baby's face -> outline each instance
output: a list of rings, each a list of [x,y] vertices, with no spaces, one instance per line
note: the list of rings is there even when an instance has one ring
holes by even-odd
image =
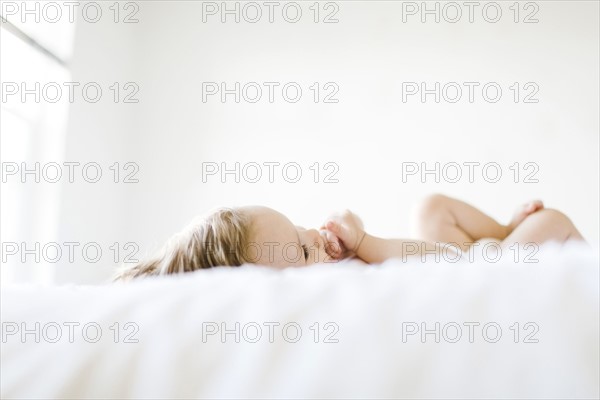
[[[304,266],[321,262],[333,261],[326,251],[326,241],[319,231],[312,229],[308,230],[295,225],[284,215],[270,208],[257,206],[243,208],[244,212],[248,213],[252,221],[252,229],[247,254],[253,263],[282,268],[290,266]]]

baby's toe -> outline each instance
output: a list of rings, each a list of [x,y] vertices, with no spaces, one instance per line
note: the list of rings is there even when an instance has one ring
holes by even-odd
[[[542,201],[540,200],[535,200],[528,203],[527,208],[528,214],[531,213],[535,212],[543,208],[544,206]]]

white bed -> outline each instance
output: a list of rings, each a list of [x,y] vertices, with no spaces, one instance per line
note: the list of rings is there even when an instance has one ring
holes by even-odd
[[[391,260],[379,266],[361,266],[352,262],[278,271],[262,267],[221,268],[121,285],[44,287],[14,286],[2,287],[1,306],[2,332],[1,398],[437,398],[599,398],[599,262],[597,251],[572,245],[561,250],[549,244],[538,252],[539,263],[515,263],[507,257],[496,263],[422,263],[417,259]],[[97,343],[86,342],[81,327],[87,323],[97,323],[103,331]],[[240,343],[232,332],[223,339],[212,331],[223,323],[235,331],[235,321],[240,323]],[[435,322],[440,322],[440,342],[436,344],[434,332],[425,336],[425,344],[415,328],[435,329]],[[30,332],[22,343],[21,326],[35,330],[35,322],[40,322],[40,344]],[[126,334],[134,330],[134,323],[140,328],[131,338],[139,343],[124,343]],[[55,343],[47,342],[55,337],[55,323],[62,327],[62,337]],[[69,342],[68,322],[75,322],[73,343]],[[118,343],[114,342],[115,321],[120,324]],[[94,339],[95,329],[88,324],[88,339]],[[469,342],[469,323],[474,329],[473,343]],[[462,337],[456,341],[456,325],[462,328]],[[254,344],[258,324],[263,336]],[[273,342],[269,340],[269,322],[274,330]],[[498,326],[503,335],[493,344]],[[295,344],[297,325],[303,333]],[[319,337],[314,341],[317,321]],[[281,330],[287,324],[287,337]],[[515,344],[515,330],[520,334]]]

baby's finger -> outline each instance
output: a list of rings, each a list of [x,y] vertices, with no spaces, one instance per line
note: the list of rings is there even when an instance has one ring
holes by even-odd
[[[344,250],[339,240],[334,240],[336,241],[332,241],[328,244],[332,250],[333,254],[337,257],[341,257],[344,251]]]
[[[326,252],[332,256],[336,257],[342,254],[342,251],[339,240],[332,232],[325,230],[321,232],[323,232],[326,243]]]
[[[336,221],[330,220],[326,222],[326,229],[331,231],[332,232],[337,234],[338,233],[341,231],[341,226]]]
[[[525,209],[527,213],[533,213],[543,208],[543,204],[542,202],[538,200],[535,200],[528,203],[527,204]]]

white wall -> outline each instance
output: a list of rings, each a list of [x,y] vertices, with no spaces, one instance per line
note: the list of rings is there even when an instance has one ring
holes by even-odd
[[[95,103],[83,101],[81,96],[71,105],[67,136],[65,160],[82,164],[76,171],[74,184],[62,181],[62,200],[60,212],[60,242],[79,242],[75,254],[75,262],[67,262],[63,259],[56,269],[55,280],[59,282],[95,282],[104,280],[111,275],[118,264],[113,261],[114,251],[109,248],[117,241],[120,249],[125,243],[136,242],[135,234],[127,224],[127,204],[130,200],[128,186],[121,182],[123,176],[119,176],[119,183],[114,183],[113,171],[109,169],[115,162],[124,164],[129,157],[129,149],[133,144],[130,134],[138,128],[137,104],[115,103],[110,86],[117,82],[122,86],[124,82],[135,81],[137,63],[136,48],[137,33],[134,25],[112,23],[110,18],[104,18],[94,25],[80,20],[76,27],[74,54],[70,64],[72,71],[72,80],[83,85],[90,82],[97,82],[103,92],[99,101]],[[82,166],[88,163],[97,163],[101,168],[103,177],[96,183],[89,183],[82,179]],[[93,263],[85,261],[82,254],[83,245],[97,243],[103,253],[100,261]],[[90,247],[90,257],[96,256]],[[118,256],[122,261],[123,255],[122,250]],[[90,178],[93,179],[94,172],[90,171]],[[106,9],[110,4],[104,3]]]
[[[474,24],[466,21],[466,15],[459,23],[421,23],[416,15],[403,24],[401,2],[339,2],[338,24],[314,24],[308,3],[302,3],[304,16],[297,24],[286,23],[277,12],[274,23],[220,23],[217,15],[203,23],[201,2],[141,2],[138,24],[78,24],[73,62],[73,79],[113,82],[135,81],[140,86],[139,104],[74,104],[71,111],[66,159],[110,163],[135,161],[140,167],[138,184],[65,185],[61,213],[61,239],[66,240],[139,243],[139,257],[156,249],[193,216],[219,205],[265,204],[283,212],[299,225],[314,226],[330,211],[348,207],[362,216],[368,229],[382,236],[408,236],[410,208],[424,195],[439,191],[468,201],[506,223],[515,206],[535,197],[567,213],[590,241],[598,243],[599,22],[597,2],[539,2],[538,24],[514,23],[510,3],[502,3],[503,17],[497,24],[486,23],[476,11]],[[503,178],[497,183],[486,183],[478,173],[475,183],[422,183],[413,178],[402,184],[402,162],[496,162],[502,166]],[[202,162],[298,162],[303,168],[304,178],[292,185],[276,175],[276,183],[224,183],[213,177],[202,183]],[[227,82],[230,87],[235,82],[298,82],[305,91],[300,102],[291,105],[278,95],[274,103],[219,102],[216,96],[202,103],[202,82]],[[498,103],[486,103],[477,90],[474,104],[464,99],[455,104],[418,101],[416,96],[402,103],[402,82],[497,82],[504,91]],[[62,270],[57,281],[92,281],[111,274],[114,264],[109,262],[89,268],[85,264]],[[338,184],[311,183],[309,165],[334,161],[339,167]],[[509,87],[514,82],[534,82],[540,87],[537,104],[513,103]],[[314,82],[339,84],[338,104],[313,103],[308,87]],[[514,162],[539,164],[538,183],[513,183],[510,167]]]

